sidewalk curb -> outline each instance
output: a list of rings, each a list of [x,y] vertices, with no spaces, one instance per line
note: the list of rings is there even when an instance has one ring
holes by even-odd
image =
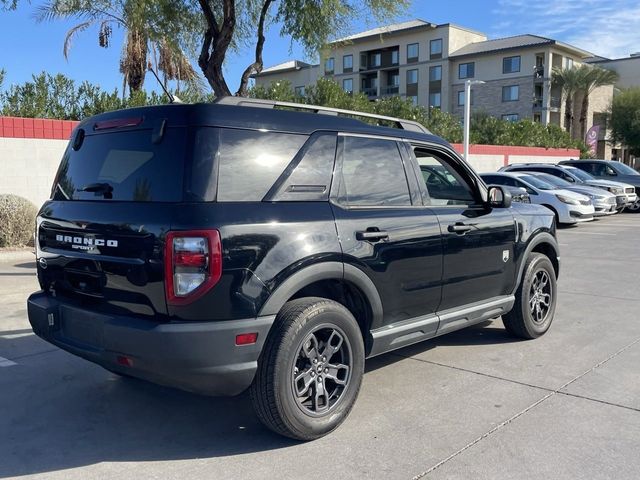
[[[24,249],[16,249],[0,250],[0,263],[4,263],[20,261],[28,261],[30,260],[35,261],[35,252],[33,248],[26,248]]]

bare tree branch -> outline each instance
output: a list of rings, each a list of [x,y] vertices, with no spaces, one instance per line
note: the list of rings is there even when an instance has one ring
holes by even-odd
[[[260,73],[263,68],[263,61],[262,54],[265,41],[264,26],[266,18],[269,8],[273,2],[273,0],[265,0],[261,10],[258,26],[257,35],[258,36],[256,45],[255,56],[255,61],[246,68],[242,75],[240,85],[238,91],[236,92],[236,96],[247,96],[248,84],[250,76],[254,73]]]

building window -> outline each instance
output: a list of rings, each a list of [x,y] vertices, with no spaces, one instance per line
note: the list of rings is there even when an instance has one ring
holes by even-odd
[[[407,70],[407,84],[417,84],[418,82],[418,71],[417,69]]]
[[[429,96],[429,105],[430,107],[439,108],[441,107],[441,95],[440,91],[435,93],[430,93]]]
[[[379,67],[381,64],[381,53],[375,53],[370,55],[370,67]]]
[[[507,57],[503,58],[503,74],[513,73],[520,72],[521,56],[514,56],[512,57]]]
[[[397,50],[393,50],[391,53],[391,64],[394,65],[398,65],[399,63],[399,51]]]
[[[344,78],[342,82],[343,90],[348,93],[352,93],[353,91],[353,79],[349,78],[345,79]]]
[[[412,44],[408,44],[407,47],[407,62],[417,62],[419,59],[419,45],[418,43],[414,43]]]
[[[434,66],[429,68],[429,80],[432,81],[440,81],[442,78],[442,67],[440,66]]]
[[[396,71],[394,72],[389,74],[388,77],[388,85],[397,87],[400,83],[400,77],[399,73]]]
[[[430,59],[437,59],[442,58],[442,52],[443,44],[442,39],[436,39],[430,41]]]
[[[333,57],[326,59],[325,64],[325,74],[333,74],[334,72],[335,61]]]
[[[459,79],[463,79],[474,78],[475,70],[475,65],[474,61],[469,63],[464,63],[459,65]]]
[[[304,97],[305,95],[305,86],[296,86],[295,89],[295,95],[300,97]]]
[[[542,121],[542,117],[540,113],[534,113],[534,122],[539,123],[543,122]]]
[[[416,95],[412,95],[414,96],[407,96],[407,99],[411,101],[414,106],[417,106],[418,104],[418,96]]]
[[[458,106],[464,106],[465,102],[465,92],[464,90],[460,90],[459,92],[458,90],[457,98]],[[474,103],[474,92],[472,89],[471,94],[471,105],[475,104]]]
[[[519,97],[519,87],[517,84],[512,86],[504,86],[502,89],[502,102],[518,101]]]
[[[506,115],[502,115],[502,120],[512,122],[517,122],[519,119],[519,115],[517,114],[504,114]]]
[[[566,57],[565,58],[565,65],[567,69],[572,69],[574,65],[574,61],[572,58]]]
[[[347,55],[343,56],[343,72],[352,72],[353,70],[353,55]]]

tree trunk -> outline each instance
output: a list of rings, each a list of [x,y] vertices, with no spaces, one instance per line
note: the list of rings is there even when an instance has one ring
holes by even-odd
[[[255,61],[245,69],[242,75],[240,85],[238,91],[236,92],[236,96],[247,96],[248,90],[248,82],[251,74],[261,72],[263,68],[263,60],[262,56],[265,39],[264,32],[264,24],[268,10],[273,0],[264,0],[259,19],[257,34],[257,40],[255,52]]]
[[[587,117],[589,105],[589,92],[585,90],[582,100],[581,110],[580,117],[579,122],[580,120],[580,131],[581,135],[580,139],[583,141],[586,141],[586,135]]]
[[[139,91],[142,89],[146,73],[147,65],[147,56],[148,52],[147,39],[144,34],[139,32],[134,29],[130,29],[127,36],[127,43],[125,46],[124,56],[121,61],[121,70],[127,80],[131,92]]]
[[[572,110],[573,104],[573,97],[568,94],[565,103],[565,123],[564,121],[565,130],[571,135],[572,128],[573,114]]]
[[[198,0],[207,24],[207,30],[204,32],[200,55],[199,54],[198,63],[205,77],[212,88],[216,97],[232,95],[225,79],[222,67],[225,59],[226,53],[231,43],[234,34],[236,18],[235,7],[235,0],[224,0],[222,11],[223,15],[222,23],[219,25],[212,7],[208,0]]]

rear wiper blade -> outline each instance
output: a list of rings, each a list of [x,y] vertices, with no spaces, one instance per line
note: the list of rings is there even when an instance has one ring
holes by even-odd
[[[101,195],[105,196],[103,197],[107,199],[112,198],[113,187],[108,183],[93,183],[85,186],[80,189],[80,191],[87,192],[94,192],[96,196]]]

